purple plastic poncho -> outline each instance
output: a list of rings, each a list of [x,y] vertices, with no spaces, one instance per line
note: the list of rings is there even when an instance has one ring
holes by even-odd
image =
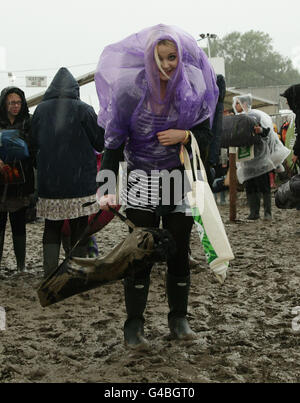
[[[125,151],[125,159],[130,169],[141,169],[148,172],[155,169],[171,169],[180,165],[179,154],[180,145],[166,147],[161,145],[157,138],[157,133],[168,129],[178,129],[187,130],[209,118],[212,123],[219,92],[217,87],[215,74],[204,52],[198,45],[195,39],[177,27],[160,24],[143,30],[126,38],[120,42],[107,46],[102,53],[96,71],[95,80],[100,106],[98,121],[99,125],[105,128],[105,147],[109,149],[116,149],[126,142]],[[166,96],[162,100],[160,96],[160,84],[159,71],[154,58],[154,49],[158,42],[164,39],[172,40],[176,45],[178,53],[178,65],[172,77],[168,82]]]

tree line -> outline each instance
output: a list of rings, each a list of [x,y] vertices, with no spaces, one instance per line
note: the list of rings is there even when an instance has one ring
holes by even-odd
[[[226,82],[228,87],[252,87],[282,85],[291,85],[300,83],[300,73],[293,65],[291,59],[284,57],[273,49],[272,40],[269,34],[263,32],[251,30],[243,34],[237,31],[228,34],[222,38],[211,40],[210,47],[212,57],[223,57],[225,60]]]

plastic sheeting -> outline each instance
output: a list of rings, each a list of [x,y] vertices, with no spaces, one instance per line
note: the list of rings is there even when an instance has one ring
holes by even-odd
[[[237,176],[240,183],[243,183],[248,180],[259,176],[269,172],[279,167],[288,156],[290,154],[290,150],[285,147],[280,141],[274,130],[273,123],[271,117],[264,112],[256,109],[252,109],[252,95],[250,94],[233,97],[233,108],[237,115],[238,114],[237,103],[241,105],[243,112],[255,118],[259,124],[265,129],[269,129],[269,133],[267,137],[263,138],[261,143],[254,146],[254,159],[237,164]]]

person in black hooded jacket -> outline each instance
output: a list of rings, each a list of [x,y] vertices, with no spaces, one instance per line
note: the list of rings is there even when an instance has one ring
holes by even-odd
[[[97,164],[94,150],[101,152],[104,146],[104,131],[97,123],[97,116],[93,108],[79,99],[79,85],[70,72],[65,68],[61,68],[57,73],[33,115],[31,141],[37,158],[37,175],[38,191],[37,216],[45,219],[45,225],[43,237],[43,265],[45,278],[58,265],[61,237],[61,232],[64,220],[69,219],[71,232],[71,246],[72,248],[88,224],[88,216],[98,211],[97,203],[84,208],[83,204],[95,201],[95,196],[97,189]],[[73,256],[85,257],[87,250],[87,244],[76,247]]]
[[[292,158],[294,163],[299,160],[300,156],[300,84],[296,84],[298,85],[293,85],[286,90],[281,96],[282,96],[287,99],[287,102],[291,110],[296,114],[295,125],[296,139],[293,150],[294,154]]]
[[[25,178],[25,184],[18,184],[0,185],[0,263],[2,258],[5,235],[5,231],[8,213],[12,230],[13,245],[16,258],[18,271],[23,271],[25,268],[26,244],[26,210],[30,203],[34,190],[34,182],[33,159],[31,155],[30,157],[22,161],[22,166]],[[30,152],[31,151],[29,140],[31,126],[31,120],[24,92],[20,89],[16,87],[8,87],[2,90],[0,97],[0,129],[18,129],[20,137],[27,143]],[[4,163],[0,159],[0,171]]]

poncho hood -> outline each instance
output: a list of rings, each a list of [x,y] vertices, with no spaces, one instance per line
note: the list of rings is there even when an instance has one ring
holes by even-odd
[[[242,108],[244,113],[248,113],[251,111],[252,105],[252,94],[247,94],[243,95],[240,95],[233,97],[233,104],[232,106],[235,113],[236,114],[240,113],[236,111],[236,104],[238,103],[240,104]]]
[[[156,159],[155,167],[167,168],[175,163],[179,163],[177,145],[167,148],[160,147],[155,134],[163,130],[174,129],[188,130],[207,119],[212,123],[219,94],[219,90],[216,83],[216,76],[205,53],[198,45],[197,41],[191,36],[177,27],[159,24],[132,35],[117,43],[107,46],[101,54],[96,71],[95,79],[100,107],[98,118],[99,125],[105,128],[105,148],[115,149],[126,143],[126,154],[129,159],[134,158],[141,165],[146,166],[146,160]],[[170,40],[175,44],[178,54],[178,65],[167,85],[165,97],[161,99],[159,70],[154,57],[154,49],[160,40]],[[174,154],[173,158],[178,162],[170,161],[164,165],[158,162],[167,158],[170,152]]]
[[[219,92],[216,82],[216,76],[204,52],[198,45],[196,40],[191,36],[177,27],[160,24],[153,27],[147,28],[126,38],[120,42],[107,46],[102,53],[96,71],[95,79],[100,105],[99,124],[106,128],[112,120],[116,121],[118,110],[117,99],[123,96],[123,92],[127,92],[131,102],[136,98],[136,108],[142,98],[149,95],[155,103],[169,106],[162,112],[169,113],[171,101],[177,109],[179,104],[182,111],[183,125],[191,127],[209,117],[212,123]],[[160,93],[159,71],[154,58],[154,49],[158,42],[167,39],[173,41],[177,47],[179,62],[176,70],[168,84],[165,99],[161,100]],[[129,115],[133,111],[128,108]]]

